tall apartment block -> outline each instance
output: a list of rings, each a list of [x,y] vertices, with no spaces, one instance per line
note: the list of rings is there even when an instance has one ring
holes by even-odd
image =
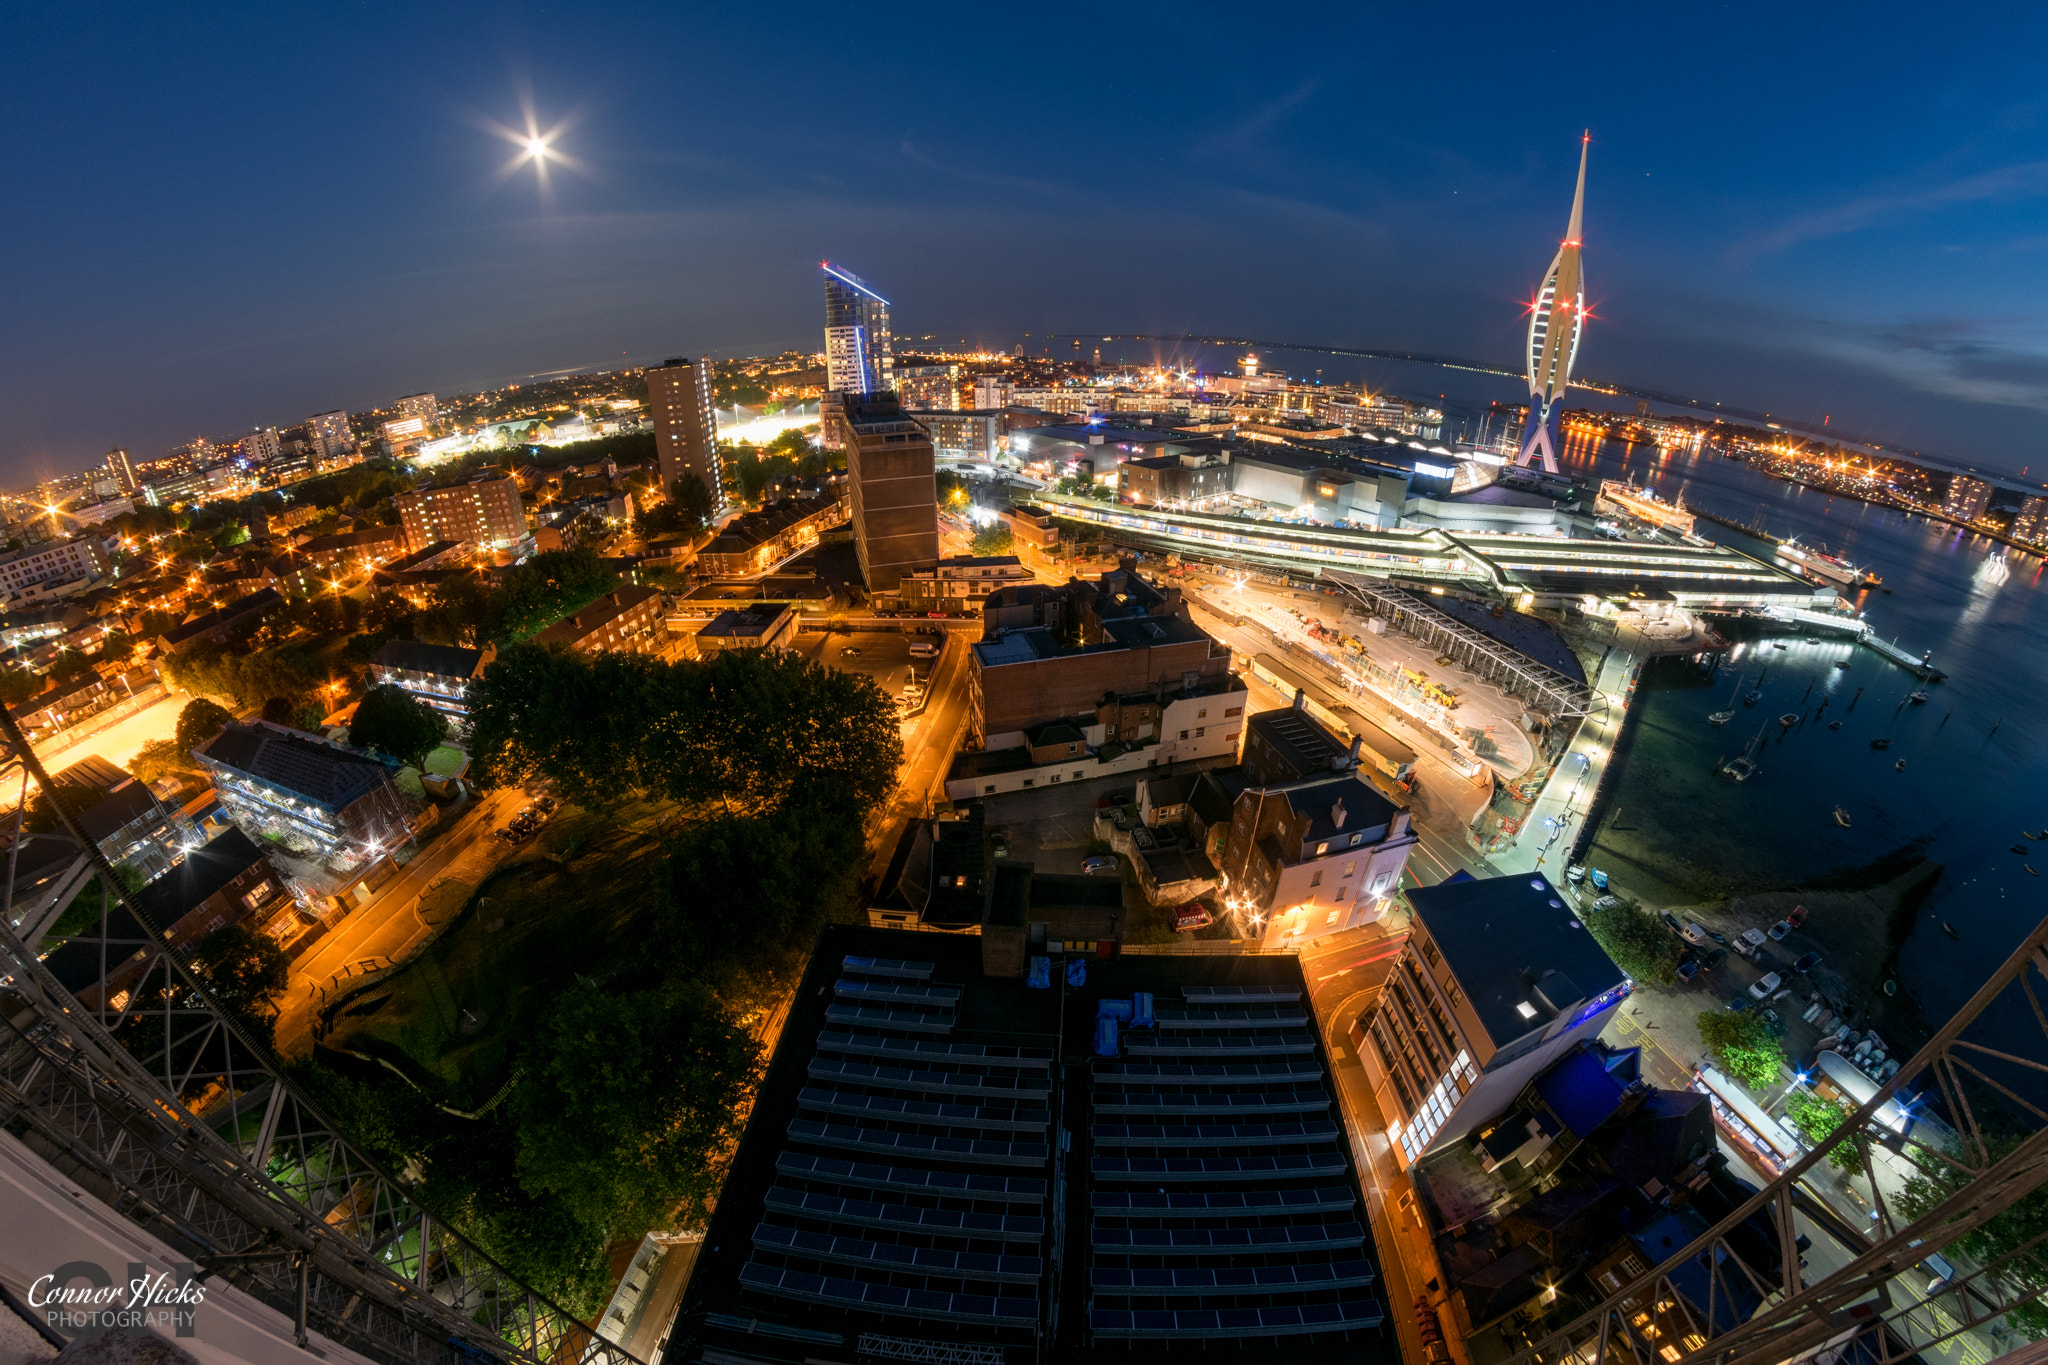
[[[707,358],[672,357],[662,365],[645,370],[649,393],[649,409],[654,424],[662,489],[666,496],[686,471],[703,480],[710,492],[714,506],[723,501],[721,490],[722,471],[717,450],[717,424],[712,399],[712,362]]]
[[[2032,544],[2048,543],[2048,496],[2037,495],[2026,497],[2016,514],[2012,526],[2011,533],[2014,538]]]
[[[278,457],[281,452],[281,442],[279,429],[273,426],[253,428],[242,440],[241,444],[243,456],[257,465],[267,464]]]
[[[1973,523],[1981,516],[1988,505],[1992,491],[1989,483],[1957,473],[1952,479],[1943,506],[1944,514],[1960,522]]]
[[[317,460],[329,460],[354,447],[355,441],[347,413],[341,409],[311,416],[306,423],[307,433],[314,446],[314,453]]]
[[[528,533],[529,527],[516,481],[508,473],[488,472],[468,481],[418,489],[399,494],[396,500],[409,554],[441,542],[468,543],[491,550],[515,547]]]
[[[120,491],[124,494],[132,494],[137,491],[138,485],[128,453],[124,448],[113,448],[106,454],[106,464]]]
[[[934,448],[927,428],[904,412],[893,393],[844,394],[839,407],[829,412],[838,446],[847,452],[856,545],[863,576],[870,593],[894,592],[909,571],[934,569],[939,557],[936,505]]]
[[[894,388],[889,302],[856,277],[825,262],[820,267],[825,277],[825,334],[827,369],[826,390],[845,394],[871,394]]]
[[[404,416],[418,418],[425,424],[430,426],[438,422],[439,414],[436,396],[430,392],[402,396],[396,402],[397,409]]]

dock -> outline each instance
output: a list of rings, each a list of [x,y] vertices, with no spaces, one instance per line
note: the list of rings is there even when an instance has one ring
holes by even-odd
[[[1760,524],[1744,524],[1731,518],[1693,508],[1687,508],[1693,517],[1749,535],[1773,544],[1784,544],[1783,539],[1764,530]]]
[[[1841,635],[1851,639],[1910,672],[1923,681],[1938,682],[1948,677],[1945,672],[1931,665],[1929,653],[1916,654],[1896,642],[1879,637],[1868,622],[1857,616],[1780,606],[1713,614],[1791,627],[1796,632],[1810,630]]]

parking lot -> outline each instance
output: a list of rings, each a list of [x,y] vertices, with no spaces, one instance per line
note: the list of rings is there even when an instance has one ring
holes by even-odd
[[[891,632],[833,633],[805,632],[795,636],[794,648],[805,657],[849,673],[861,673],[873,678],[886,694],[896,697],[913,674],[921,680],[928,679],[934,659],[914,659],[909,650],[914,642],[941,644],[939,638],[910,636]]]

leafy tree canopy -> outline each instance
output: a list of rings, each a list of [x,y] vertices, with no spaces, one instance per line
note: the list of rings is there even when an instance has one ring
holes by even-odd
[[[1674,983],[1680,954],[1677,941],[1658,918],[1628,900],[1604,910],[1590,909],[1581,912],[1581,920],[1613,962],[1635,980],[1665,985]]]
[[[234,719],[234,714],[203,695],[188,703],[181,709],[174,733],[177,749],[188,756],[197,747],[220,733],[224,727]]]
[[[418,769],[424,766],[427,755],[447,736],[448,722],[442,714],[392,685],[374,686],[357,704],[349,734],[349,742],[359,747],[376,749]]]
[[[275,1013],[274,1000],[290,984],[287,957],[274,938],[240,923],[215,930],[200,940],[189,962],[192,969],[218,1005],[246,1025],[266,1047],[271,1042]]]
[[[1699,1013],[1697,1021],[1702,1040],[1720,1068],[1730,1076],[1753,1089],[1764,1089],[1778,1082],[1785,1059],[1781,1047],[1759,1012],[1747,1011],[1710,1010]]]
[[[1011,554],[1014,549],[1015,535],[1009,526],[1001,522],[995,522],[981,528],[975,534],[971,543],[972,553],[978,556],[997,556]]]

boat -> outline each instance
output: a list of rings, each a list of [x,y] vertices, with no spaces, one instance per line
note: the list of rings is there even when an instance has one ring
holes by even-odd
[[[1734,718],[1735,712],[1730,709],[1709,714],[1708,721],[1711,726],[1719,727],[1724,725]]]
[[[1760,751],[1765,733],[1765,727],[1760,726],[1757,736],[1745,747],[1741,755],[1720,767],[1719,774],[1739,783],[1747,781],[1759,772],[1760,768],[1753,755],[1753,751]]]
[[[2036,840],[2038,836],[2028,831],[2022,829],[2022,836],[2029,840]]]
[[[1916,705],[1925,705],[1929,700],[1929,694],[1924,691],[1915,691],[1909,695],[1908,700],[1909,704]]]
[[[1776,549],[1777,556],[1790,561],[1812,575],[1846,586],[1881,586],[1882,580],[1878,575],[1859,568],[1850,561],[1828,553],[1823,549],[1801,546],[1794,540],[1788,540]]]
[[[2024,844],[2014,844],[2009,847],[2009,851],[2017,855],[2026,856],[2028,851]]]
[[[1850,828],[1852,819],[1846,809],[1838,805],[1834,808],[1833,815],[1836,823],[1843,828]]]
[[[1830,723],[1828,728],[1832,731],[1836,731],[1842,728],[1843,724],[1842,720],[1837,720]]]
[[[1906,761],[1902,758],[1895,762],[1895,771],[1902,772],[1906,769]]]
[[[1960,941],[1960,934],[1949,922],[1943,921],[1941,927],[1944,933],[1952,939]]]
[[[1752,690],[1743,697],[1743,705],[1746,707],[1752,707],[1760,701],[1763,694],[1760,690]]]
[[[1885,995],[1891,997],[1896,996],[1897,990],[1897,984],[1896,979],[1887,979],[1883,984],[1883,990]]]
[[[1889,738],[1884,738],[1875,738],[1870,741],[1870,747],[1874,750],[1882,751],[1889,748],[1892,742]]]
[[[1836,669],[1845,671],[1849,669],[1851,665],[1848,660],[1837,661],[1834,666]]]
[[[2023,865],[2025,869],[2030,875],[2039,876],[2039,874],[2031,863]]]

